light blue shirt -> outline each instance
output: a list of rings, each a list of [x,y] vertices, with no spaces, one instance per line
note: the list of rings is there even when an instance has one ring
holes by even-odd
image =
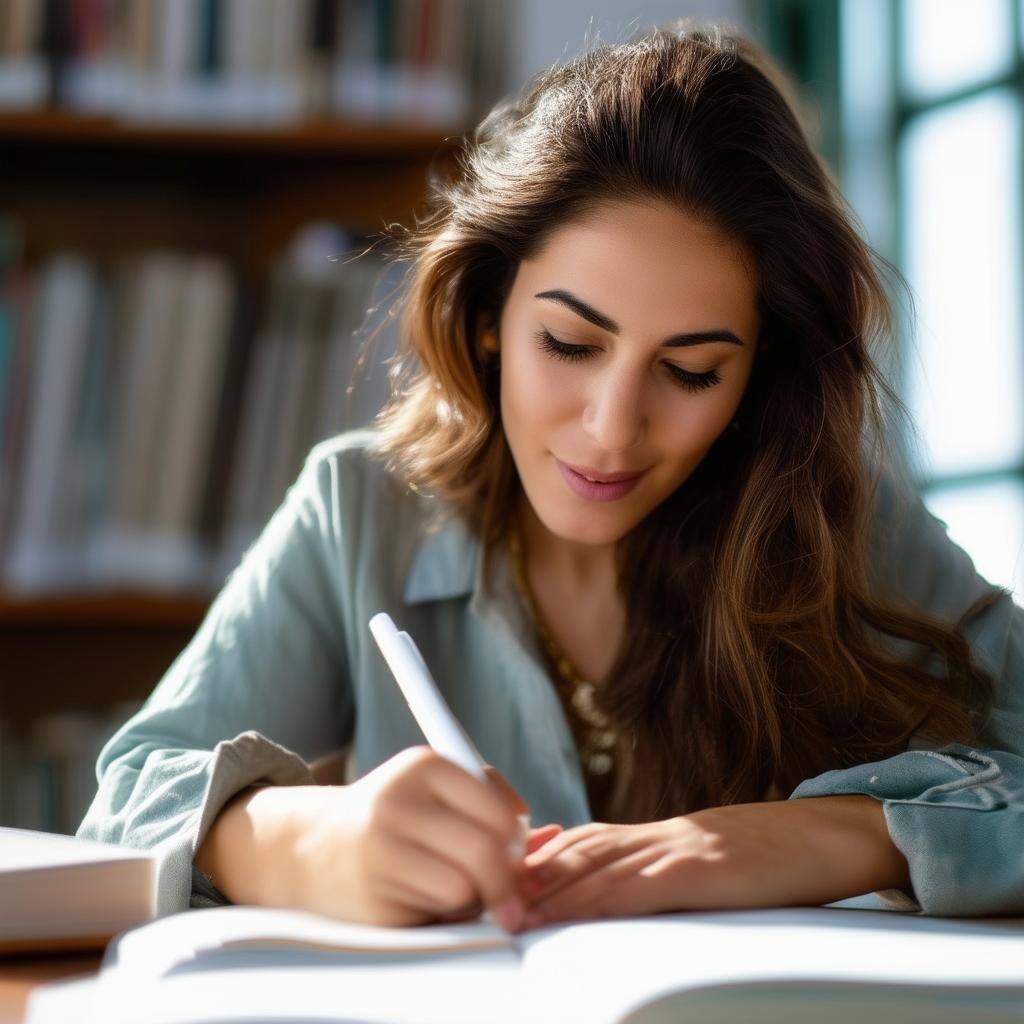
[[[309,762],[351,744],[356,776],[362,776],[404,748],[425,742],[367,628],[371,615],[384,610],[414,636],[452,708],[482,753],[528,801],[533,825],[558,822],[567,828],[592,821],[577,750],[506,558],[498,555],[491,590],[483,588],[481,546],[457,518],[429,533],[437,500],[400,486],[366,450],[374,432],[358,429],[323,442],[312,450],[281,506],[227,580],[194,636],[141,708],[105,745],[97,761],[98,791],[77,835],[153,850],[158,854],[158,913],[224,901],[192,865],[193,856],[229,797],[251,784],[312,784]],[[910,749],[886,760],[823,773],[800,783],[789,798],[857,793],[881,800],[890,835],[909,862],[913,893],[880,892],[891,905],[938,915],[1024,914],[1024,612],[1006,595],[963,627],[975,657],[997,680],[996,704],[980,749],[954,744],[936,750]],[[889,548],[875,553],[875,584],[948,621],[955,621],[989,586],[915,495],[899,522],[894,517],[896,491],[891,483],[878,489],[878,534]]]

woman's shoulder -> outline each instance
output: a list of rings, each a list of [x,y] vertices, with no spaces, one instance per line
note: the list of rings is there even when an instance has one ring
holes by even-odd
[[[379,432],[370,426],[346,431],[321,440],[311,448],[306,458],[303,473],[309,483],[314,483],[322,489],[333,486],[347,493],[360,493],[366,490],[380,490],[403,493],[409,491],[388,466],[386,457],[375,449],[380,437]]]
[[[308,453],[299,483],[327,514],[341,522],[350,524],[361,523],[377,532],[387,529],[417,530],[437,513],[437,502],[412,488],[392,467],[387,456],[377,449],[380,432],[370,426],[338,433],[315,444]]]
[[[381,585],[391,594],[418,594],[424,583],[432,593],[440,579],[463,571],[473,548],[454,509],[440,498],[414,488],[389,466],[387,456],[376,448],[380,433],[370,427],[337,434],[316,444],[308,454],[299,485],[304,488],[309,527],[321,537],[348,568],[350,580],[365,590]]]

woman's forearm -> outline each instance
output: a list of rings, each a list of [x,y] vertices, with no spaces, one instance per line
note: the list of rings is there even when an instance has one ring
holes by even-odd
[[[889,836],[881,803],[866,795],[843,795],[723,806],[698,811],[687,816],[703,828],[722,853],[724,896],[731,906],[820,905],[871,892],[888,889],[909,889],[910,879],[906,860]]]

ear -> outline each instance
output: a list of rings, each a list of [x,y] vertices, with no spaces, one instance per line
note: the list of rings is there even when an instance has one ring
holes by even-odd
[[[493,328],[481,328],[478,334],[481,349],[486,352],[497,352],[501,350],[501,345],[498,340],[498,332]]]
[[[500,348],[500,344],[496,328],[491,320],[483,314],[478,318],[477,325],[477,337],[479,346],[484,352],[493,353],[499,352]]]

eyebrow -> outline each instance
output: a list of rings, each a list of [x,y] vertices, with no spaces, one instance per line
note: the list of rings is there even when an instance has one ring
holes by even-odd
[[[620,334],[621,328],[613,319],[599,312],[580,299],[564,289],[555,289],[534,294],[536,298],[553,300],[567,307],[580,316],[602,329],[616,335]],[[661,347],[689,347],[712,342],[723,341],[742,346],[743,342],[735,333],[725,328],[717,328],[696,332],[690,332],[674,335],[661,342]]]

